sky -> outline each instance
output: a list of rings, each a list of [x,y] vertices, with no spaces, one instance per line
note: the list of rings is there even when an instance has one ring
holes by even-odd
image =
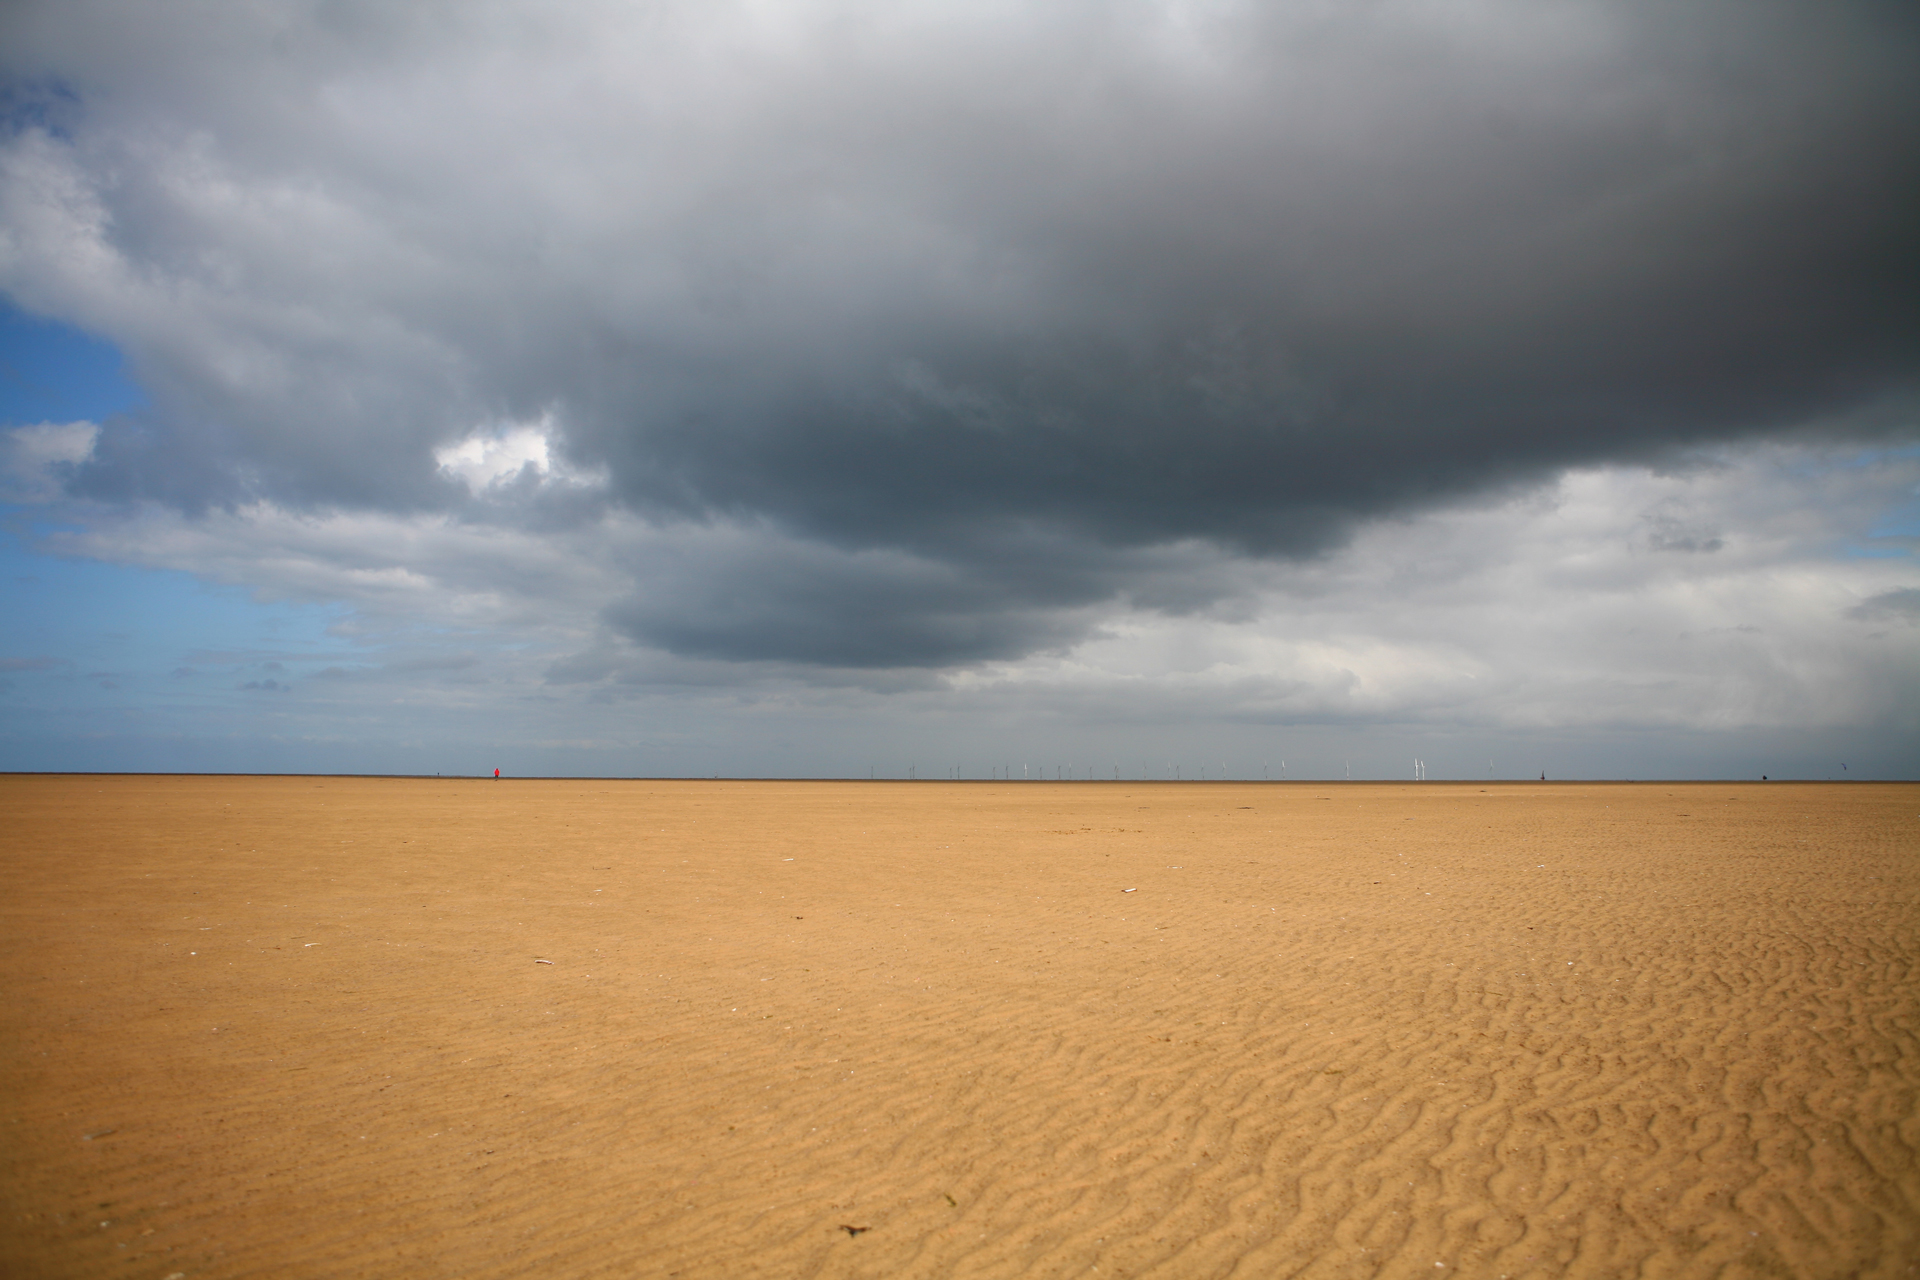
[[[1920,10],[1893,2],[1530,0],[636,3],[23,0],[0,9],[0,769],[700,776],[1426,778],[1920,777],[1920,37]]]

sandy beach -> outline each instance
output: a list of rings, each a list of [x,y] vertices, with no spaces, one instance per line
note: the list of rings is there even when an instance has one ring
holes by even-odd
[[[5,1003],[0,1207],[6,1275],[28,1277],[1391,1277],[1888,1277],[1920,1274],[1920,786],[1909,784],[792,783],[1,776]]]

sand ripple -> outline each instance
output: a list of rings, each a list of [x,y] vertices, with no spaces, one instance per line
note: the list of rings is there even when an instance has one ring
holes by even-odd
[[[314,779],[3,778],[12,891],[5,902],[4,1250],[24,1275],[901,1277],[1906,1276],[1920,1264],[1919,786],[505,783]]]

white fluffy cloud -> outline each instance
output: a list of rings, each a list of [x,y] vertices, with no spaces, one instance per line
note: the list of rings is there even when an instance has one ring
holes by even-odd
[[[71,471],[90,457],[100,429],[94,423],[81,421],[65,423],[45,423],[11,428],[0,433],[0,502],[45,503],[62,495]]]
[[[559,430],[551,413],[531,423],[514,423],[475,432],[454,443],[437,448],[433,454],[442,471],[460,480],[475,497],[484,495],[497,486],[523,478],[536,485],[551,481],[579,487],[597,487],[605,485],[605,473],[582,472],[555,456],[554,442]]]

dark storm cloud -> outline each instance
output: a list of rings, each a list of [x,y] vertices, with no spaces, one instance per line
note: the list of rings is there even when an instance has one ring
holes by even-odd
[[[608,609],[608,619],[624,632],[673,652],[739,660],[783,660],[832,666],[875,667],[941,665],[1010,658],[1080,638],[1084,631],[1061,618],[1062,594],[1051,595],[1023,608],[1023,594],[983,574],[938,564],[867,565],[854,558],[823,567],[797,566],[785,557],[770,557],[720,577],[704,568],[689,580],[664,577],[650,581],[638,597]]]
[[[873,548],[846,549],[758,530],[684,534],[649,556],[637,592],[605,609],[605,619],[627,636],[678,654],[743,662],[784,662],[858,668],[940,666],[1012,659],[1038,651],[1065,649],[1090,634],[1092,606],[1120,601],[1179,616],[1209,609],[1237,587],[1214,558],[1189,548],[1105,549],[1079,538],[1028,528],[993,530],[982,523],[924,554]]]
[[[1911,392],[1916,368],[1917,99],[1895,71],[1863,22],[1854,59],[1836,58],[1835,30],[1764,29],[1766,11],[1727,31],[1693,10],[1694,22],[1620,22],[1622,47],[1567,67],[1567,81],[1542,85],[1472,48],[1440,50],[1333,29],[1325,67],[1303,89],[1296,30],[1225,62],[1229,89],[1149,83],[1103,102],[1096,127],[1007,119],[996,166],[936,175],[916,206],[961,241],[963,261],[889,261],[870,312],[822,317],[814,343],[788,369],[788,343],[771,332],[710,374],[729,394],[615,396],[611,421],[583,411],[576,443],[641,502],[773,513],[795,527],[861,545],[947,546],[957,529],[1002,518],[1053,521],[1115,545],[1201,535],[1261,552],[1317,550],[1352,521],[1576,463],[1646,456],[1675,445],[1792,428]],[[982,307],[935,274],[979,271],[1014,281]],[[636,381],[649,389],[674,382],[635,347]]]
[[[1234,592],[1232,574],[1197,575],[1182,592],[1136,554],[1199,539],[1230,555],[1300,556],[1338,545],[1357,524],[1604,462],[1763,434],[1913,434],[1920,335],[1920,23],[1903,4],[1584,4],[1549,5],[1070,5],[888,9],[581,8],[573,18],[517,6],[205,8],[184,24],[106,5],[27,6],[9,20],[15,81],[71,90],[14,140],[9,218],[59,244],[58,200],[141,280],[170,285],[116,304],[84,271],[9,265],[10,293],[108,331],[133,351],[156,408],[105,430],[82,482],[94,495],[462,509],[476,502],[436,467],[433,450],[472,430],[552,416],[557,455],[607,484],[513,516],[556,527],[608,500],[661,520],[766,529],[758,546],[635,566],[634,591],[605,615],[633,638],[691,656],[879,667],[977,662],[1070,644],[1102,600],[1194,609]],[[1650,541],[1671,551],[1714,551],[1715,535],[1650,517]]]

